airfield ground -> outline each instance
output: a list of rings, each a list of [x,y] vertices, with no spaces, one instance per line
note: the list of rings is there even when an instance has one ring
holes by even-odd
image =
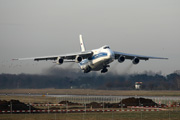
[[[4,114],[0,115],[0,120],[179,120],[180,118],[180,114],[177,112],[167,112],[163,111],[163,112],[126,112],[117,112],[99,113],[72,113],[64,114],[60,113],[42,114]]]
[[[97,112],[85,112],[83,111],[79,113],[79,112],[68,113],[64,112],[63,113],[57,112],[52,113],[51,111],[48,115],[48,113],[32,113],[28,112],[21,114],[23,113],[14,113],[10,114],[10,111],[8,114],[2,113],[0,115],[0,120],[145,120],[143,119],[150,120],[179,120],[180,118],[180,107],[170,107],[168,108],[158,108],[159,111],[145,111],[143,110],[147,108],[144,108],[138,111],[123,111]],[[178,91],[134,91],[136,90],[131,91],[111,90],[91,90],[87,89],[83,90],[79,89],[16,89],[12,90],[0,90],[0,100],[4,100],[9,101],[13,99],[27,104],[27,103],[31,102],[32,103],[38,103],[45,104],[50,102],[51,103],[55,104],[59,103],[58,99],[55,97],[47,97],[46,95],[54,94],[59,95],[57,94],[64,95],[94,95],[121,96],[176,96],[180,96],[180,92]],[[18,96],[15,94],[29,94],[26,96],[21,96],[23,95]],[[38,94],[41,96],[35,96],[31,94]],[[61,107],[58,108],[66,110],[66,106],[65,108]],[[121,108],[114,108],[114,110],[116,110],[121,109]],[[124,108],[122,109],[126,109],[131,110],[131,108]],[[85,109],[83,105],[81,109]],[[38,107],[43,109],[46,107]],[[150,108],[153,109],[157,109],[155,108]],[[97,108],[92,108],[95,109]]]

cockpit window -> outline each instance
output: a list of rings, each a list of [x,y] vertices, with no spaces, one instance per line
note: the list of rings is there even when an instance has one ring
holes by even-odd
[[[110,47],[109,46],[105,46],[104,49],[110,49]]]

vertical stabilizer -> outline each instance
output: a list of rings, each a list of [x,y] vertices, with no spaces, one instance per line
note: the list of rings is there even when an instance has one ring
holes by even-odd
[[[85,51],[85,47],[83,42],[82,35],[79,35],[80,40],[81,52],[84,52]]]

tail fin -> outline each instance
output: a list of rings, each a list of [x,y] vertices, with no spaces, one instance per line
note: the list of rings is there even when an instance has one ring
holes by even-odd
[[[81,52],[84,52],[85,51],[85,47],[83,42],[82,35],[79,35],[80,40]]]

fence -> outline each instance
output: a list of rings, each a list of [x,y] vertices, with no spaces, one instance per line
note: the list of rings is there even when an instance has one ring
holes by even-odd
[[[150,96],[152,97],[146,96],[92,96],[86,95],[88,96],[82,95],[83,96],[79,95],[78,96],[70,95],[63,95],[58,97],[51,95],[50,96],[56,97],[57,101],[67,101],[71,102],[84,103],[88,103],[95,102],[99,103],[104,102],[113,103],[117,103],[123,100],[124,99],[133,97],[136,98],[143,98],[150,99],[156,103],[159,104],[164,104],[168,106],[171,106],[173,104],[180,103],[180,96],[175,97],[163,96]]]

